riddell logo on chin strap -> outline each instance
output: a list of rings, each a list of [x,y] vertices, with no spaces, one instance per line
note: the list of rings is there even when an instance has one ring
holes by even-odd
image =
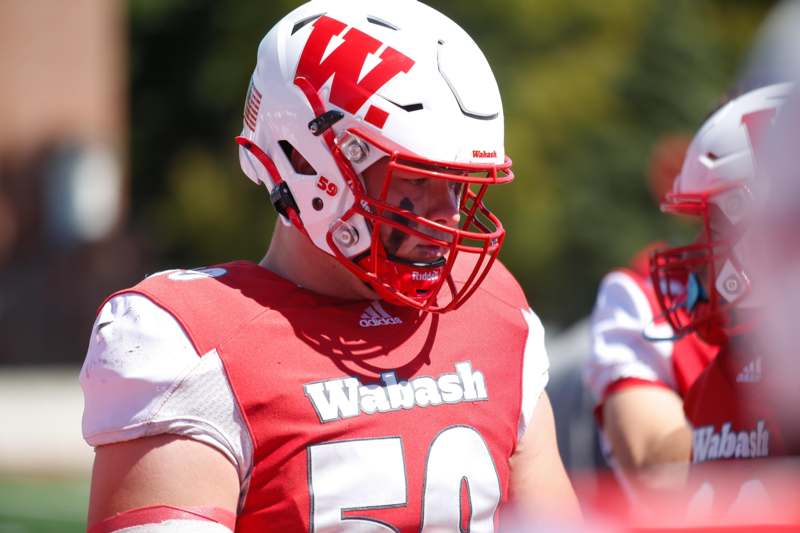
[[[495,151],[490,151],[492,152],[481,150],[473,150],[472,153],[473,158],[496,158],[497,156],[497,152]]]
[[[374,55],[384,45],[380,41],[353,27],[341,35],[348,25],[327,16],[323,16],[313,23],[313,28],[299,60],[295,77],[302,77],[309,81],[316,92],[331,78],[330,102],[352,114],[357,113],[364,103],[393,78],[402,72],[407,73],[415,63],[412,59],[390,47],[386,47],[379,56]],[[389,115],[386,111],[371,104],[363,119],[379,128],[383,127]],[[361,77],[363,68],[369,58],[373,67]],[[332,44],[337,46],[325,56]]]

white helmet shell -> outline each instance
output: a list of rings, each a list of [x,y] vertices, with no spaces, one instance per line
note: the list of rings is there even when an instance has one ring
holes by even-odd
[[[782,83],[761,88],[745,94],[729,102],[711,116],[704,124],[694,138],[688,150],[681,172],[676,179],[673,188],[674,194],[693,194],[710,192],[738,182],[752,182],[756,175],[756,151],[753,145],[759,143],[763,128],[768,127],[776,113],[793,88],[792,83]]]
[[[304,77],[323,102],[326,111],[340,111],[344,116],[329,128],[340,141],[348,128],[359,127],[390,150],[401,150],[432,161],[484,164],[501,164],[505,161],[502,106],[497,84],[483,53],[469,36],[449,18],[416,0],[315,0],[297,8],[276,24],[261,42],[245,109],[242,136],[261,149],[272,161],[291,192],[308,236],[321,250],[332,253],[325,236],[353,204],[355,198],[323,138],[312,134],[307,125],[317,116],[295,78]],[[256,183],[264,183],[272,193],[273,181],[263,166],[248,149],[240,148],[240,165],[247,176]],[[353,216],[347,222],[360,237],[347,245],[344,254],[350,258],[367,250],[371,243],[368,228],[362,216]],[[373,146],[361,146],[359,156],[349,160],[357,175],[386,154]],[[313,167],[313,172],[298,173],[288,157],[287,146],[295,150]]]

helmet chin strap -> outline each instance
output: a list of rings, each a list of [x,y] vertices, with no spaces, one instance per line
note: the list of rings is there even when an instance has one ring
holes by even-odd
[[[446,259],[442,257],[430,262],[413,261],[388,254],[388,263],[384,264],[389,267],[388,277],[393,280],[393,284],[401,293],[411,298],[424,300],[428,298],[431,292],[439,285],[443,269],[446,263]]]
[[[381,278],[402,295],[409,298],[421,301],[427,300],[433,291],[440,285],[442,272],[447,261],[444,256],[432,261],[416,261],[388,254],[386,256],[387,261],[382,262]],[[369,254],[365,254],[355,262],[367,267],[369,259]]]

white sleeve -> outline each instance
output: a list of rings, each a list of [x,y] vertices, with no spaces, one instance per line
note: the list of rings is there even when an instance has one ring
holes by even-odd
[[[596,304],[591,317],[591,351],[584,375],[585,381],[595,400],[599,404],[608,385],[623,378],[635,378],[662,383],[672,388],[676,387],[672,362],[673,342],[669,340],[655,342],[644,338],[643,332],[654,338],[671,338],[672,330],[668,324],[653,324],[654,312],[646,295],[636,281],[623,271],[615,271],[606,276],[600,286]]]
[[[518,441],[522,439],[535,410],[537,403],[549,380],[549,360],[545,345],[545,334],[543,325],[537,315],[530,309],[523,309],[522,314],[528,326],[528,333],[524,349],[523,362],[521,414],[518,426]]]
[[[101,310],[93,327],[89,348],[79,377],[84,396],[83,437],[90,445],[97,446],[161,434],[176,434],[192,438],[218,449],[237,467],[243,488],[248,479],[252,463],[252,443],[219,357],[215,351],[199,356],[178,322],[173,316],[144,296],[129,293],[112,298]]]

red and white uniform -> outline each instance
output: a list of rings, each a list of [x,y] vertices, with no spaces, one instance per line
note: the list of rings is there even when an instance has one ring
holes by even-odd
[[[85,392],[84,436],[93,446],[164,433],[185,435],[216,447],[238,467],[242,489],[236,531],[382,531],[457,530],[494,531],[497,525],[497,509],[509,496],[509,461],[547,382],[548,366],[541,323],[530,309],[518,284],[498,262],[475,294],[457,311],[436,316],[375,301],[343,301],[306,291],[251,262],[234,262],[196,271],[176,270],[155,275],[109,299],[99,313],[80,380]]]
[[[595,400],[596,412],[601,423],[602,404],[610,394],[630,386],[648,385],[665,387],[684,397],[694,380],[713,359],[718,348],[707,344],[693,334],[674,341],[673,329],[661,317],[661,312],[649,274],[648,259],[651,251],[664,245],[660,243],[652,243],[639,252],[629,267],[612,271],[601,282],[595,307],[591,319],[591,352],[585,372],[585,381]]]
[[[768,361],[763,361],[761,356],[745,355],[734,352],[726,347],[696,380],[685,398],[684,410],[693,430],[692,462],[696,464],[716,460],[773,458],[787,454],[779,418],[779,409],[772,404],[767,370]]]
[[[796,461],[776,461],[799,453],[786,439],[784,430],[796,427],[795,409],[790,408],[789,412],[774,404],[771,389],[769,360],[758,355],[738,353],[725,346],[716,358],[695,381],[685,398],[684,410],[693,432],[691,475],[687,489],[690,496],[689,511],[696,516],[705,518],[712,517],[718,521],[752,525],[754,531],[766,525],[782,525],[786,530],[797,531],[800,519],[796,504],[800,489],[797,482],[798,466]]]

